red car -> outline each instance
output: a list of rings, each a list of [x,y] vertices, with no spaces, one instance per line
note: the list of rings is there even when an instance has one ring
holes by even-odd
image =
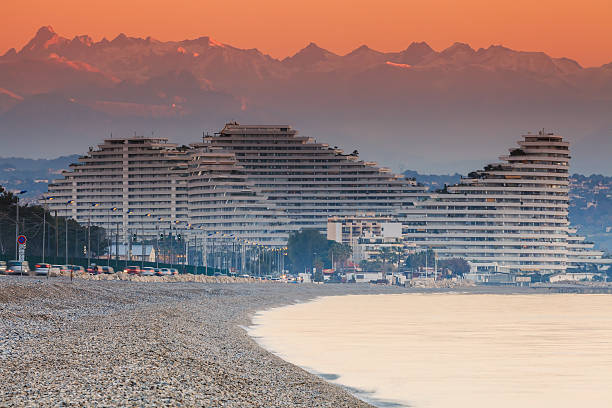
[[[95,275],[104,273],[103,266],[91,265],[87,268],[87,272]]]
[[[141,273],[140,267],[136,266],[129,266],[124,269],[124,272],[126,272],[129,274],[135,274],[137,275]]]

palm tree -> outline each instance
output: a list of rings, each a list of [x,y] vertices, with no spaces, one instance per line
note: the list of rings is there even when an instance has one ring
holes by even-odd
[[[399,258],[396,248],[383,247],[380,249],[379,256],[383,260],[382,273],[382,279],[386,281],[386,266],[388,260],[393,264],[397,263]]]

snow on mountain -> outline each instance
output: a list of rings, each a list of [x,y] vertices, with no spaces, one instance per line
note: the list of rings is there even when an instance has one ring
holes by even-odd
[[[311,69],[318,65],[321,65],[325,63],[334,62],[340,58],[338,55],[320,47],[312,41],[310,44],[293,55],[282,60],[283,65],[296,69]]]
[[[430,55],[437,54],[427,43],[423,42],[413,42],[404,50],[397,53],[392,59],[395,63],[413,65],[419,64],[425,58]]]
[[[22,56],[38,56],[43,55],[47,52],[52,52],[60,49],[64,46],[69,43],[69,40],[56,34],[51,26],[43,26],[38,30],[36,34],[18,53]]]
[[[97,140],[104,131],[165,130],[182,135],[187,143],[203,128],[216,128],[228,120],[263,122],[288,122],[305,131],[329,133],[335,143],[357,144],[375,151],[387,142],[397,146],[391,154],[414,157],[417,162],[426,155],[419,147],[434,143],[458,154],[475,140],[499,140],[507,135],[498,129],[521,126],[514,133],[549,126],[570,135],[600,134],[610,126],[610,103],[612,92],[612,63],[596,68],[584,68],[571,59],[550,57],[546,53],[517,51],[497,44],[476,50],[468,44],[458,43],[438,52],[424,42],[414,42],[398,52],[381,52],[364,45],[340,56],[313,43],[281,61],[254,49],[243,49],[219,42],[207,36],[179,41],[163,41],[120,34],[114,38],[96,41],[84,34],[70,39],[60,36],[50,27],[42,27],[21,50],[10,49],[0,59],[0,87],[8,92],[0,92],[0,136],[3,140],[35,134],[42,129],[62,140]],[[441,159],[447,166],[453,155],[441,152]],[[53,111],[39,120],[37,114]],[[383,136],[373,138],[381,129],[385,129]],[[428,144],[419,139],[426,134]]]
[[[424,42],[414,42],[404,50],[397,52],[381,52],[363,45],[341,57],[312,43],[295,54],[280,61],[264,54],[256,49],[242,49],[218,42],[207,36],[181,41],[159,41],[152,38],[131,37],[122,33],[110,41],[104,39],[95,43],[88,35],[75,36],[72,40],[59,36],[50,26],[40,27],[35,35],[20,51],[10,50],[0,58],[0,62],[30,59],[44,59],[56,55],[63,61],[87,64],[80,67],[98,71],[121,80],[144,82],[149,78],[173,71],[189,70],[197,77],[211,81],[223,90],[231,90],[234,86],[240,89],[249,88],[255,82],[286,79],[295,76],[295,72],[358,72],[367,70],[376,65],[390,63],[405,64],[423,69],[460,69],[476,66],[487,69],[530,73],[542,75],[570,75],[581,71],[582,67],[574,61],[566,58],[552,58],[544,53],[516,51],[497,45],[475,50],[467,44],[458,42],[438,53]]]

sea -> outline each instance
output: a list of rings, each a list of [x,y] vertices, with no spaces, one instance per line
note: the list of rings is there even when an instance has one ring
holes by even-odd
[[[359,398],[379,407],[492,407],[496,408],[565,407],[579,408],[612,407],[612,295],[582,294],[533,294],[407,293],[401,294],[333,296],[256,313],[248,332],[260,345],[284,359],[345,388]]]

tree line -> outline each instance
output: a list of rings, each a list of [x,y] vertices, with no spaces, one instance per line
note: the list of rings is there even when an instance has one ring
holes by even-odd
[[[41,205],[19,204],[19,218],[17,222],[17,209],[18,197],[0,186],[0,259],[16,259],[16,228],[18,222],[19,228],[19,234],[26,236],[27,240],[25,252],[26,257],[42,257],[44,251],[45,257],[50,260],[54,258],[57,263],[65,257],[67,248],[69,258],[87,257],[88,232],[87,227],[68,217],[61,217],[57,216]],[[91,257],[95,258],[105,254],[109,242],[104,229],[97,226],[91,226],[90,234],[91,250]]]
[[[322,268],[332,268],[332,258],[334,265],[341,265],[350,257],[352,252],[350,246],[326,239],[324,235],[315,230],[303,230],[291,235],[288,242],[288,256],[290,263],[290,267],[293,273],[302,273],[316,268],[315,280],[322,280]],[[417,270],[427,267],[433,268],[436,263],[435,254],[433,250],[422,251],[403,256],[399,248],[383,247],[372,259],[360,262],[360,266],[365,270],[391,272],[398,269],[403,270]],[[454,275],[463,275],[469,273],[470,267],[466,260],[462,258],[455,258],[451,259],[437,259],[438,270]]]
[[[315,281],[323,281],[323,269],[331,268],[335,265],[344,263],[351,255],[351,247],[328,239],[316,230],[310,229],[304,229],[296,233],[293,233],[289,238],[287,248],[290,269],[294,274],[302,273],[316,269],[314,276]]]

